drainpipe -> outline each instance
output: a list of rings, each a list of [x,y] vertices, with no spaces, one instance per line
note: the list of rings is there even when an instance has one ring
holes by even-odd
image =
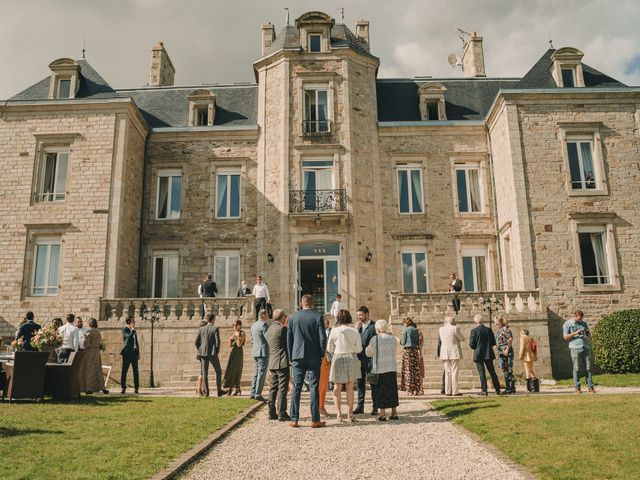
[[[141,208],[140,225],[139,232],[140,230],[139,243],[139,256],[137,280],[136,293],[136,297],[140,299],[141,293],[141,284],[142,270],[144,261],[143,256],[143,235],[145,216],[145,211],[146,183],[148,156],[148,144],[151,133],[151,128],[149,128],[147,135],[145,139],[143,161],[143,172],[141,198]]]
[[[502,275],[502,261],[501,240],[499,237],[497,209],[497,204],[494,172],[493,163],[492,151],[489,131],[487,127],[486,135],[488,148],[489,166],[489,172],[492,200],[492,212],[494,228],[494,233],[497,245],[498,268],[497,275],[501,291],[504,289]]]

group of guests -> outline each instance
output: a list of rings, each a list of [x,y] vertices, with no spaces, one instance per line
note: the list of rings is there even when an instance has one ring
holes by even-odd
[[[272,314],[271,307],[271,300],[268,286],[263,283],[262,275],[256,275],[256,283],[251,289],[245,280],[241,280],[241,285],[237,292],[237,297],[245,297],[251,295],[254,297],[254,309],[257,321],[260,310],[266,310],[271,318]],[[205,318],[205,306],[204,299],[216,297],[218,290],[215,282],[211,273],[205,273],[201,282],[198,286],[198,296],[203,299],[199,308],[201,318]]]

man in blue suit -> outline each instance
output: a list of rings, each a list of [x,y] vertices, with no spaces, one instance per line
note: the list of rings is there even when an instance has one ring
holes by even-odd
[[[254,372],[251,386],[250,397],[260,401],[266,401],[262,395],[264,386],[270,353],[268,343],[265,335],[268,328],[267,322],[268,318],[265,308],[259,311],[259,319],[251,326],[252,348],[252,354],[254,361]]]
[[[474,322],[477,326],[471,330],[469,345],[474,351],[473,359],[476,365],[480,380],[482,396],[488,396],[488,388],[485,367],[489,372],[496,394],[500,396],[500,384],[494,366],[495,354],[493,348],[496,344],[495,336],[491,328],[484,326],[482,315],[478,314],[474,316]]]
[[[313,309],[313,297],[307,294],[302,296],[301,303],[302,310],[295,313],[289,318],[287,337],[287,345],[293,373],[293,389],[290,407],[291,427],[298,427],[300,398],[304,379],[307,375],[310,392],[310,402],[312,421],[312,428],[325,427],[325,422],[320,421],[319,400],[319,388],[318,390],[321,361],[324,356],[327,342],[323,316]]]
[[[357,355],[361,363],[361,378],[358,379],[358,401],[356,409],[352,412],[355,414],[364,414],[364,409],[366,386],[366,376],[372,369],[372,360],[365,354],[365,350],[374,336],[376,337],[375,322],[371,321],[368,308],[362,305],[357,312],[357,320],[356,327],[361,336],[363,351]],[[378,415],[378,411],[374,403],[371,415]]]
[[[31,346],[31,340],[37,331],[41,329],[41,326],[34,321],[34,312],[28,311],[25,317],[26,322],[21,325],[17,331],[15,337],[16,341],[22,337],[24,342],[22,346],[19,350],[24,351],[33,351],[36,349]]]

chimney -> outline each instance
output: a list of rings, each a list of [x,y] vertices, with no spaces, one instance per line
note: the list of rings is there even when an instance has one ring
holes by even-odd
[[[174,86],[174,81],[175,69],[165,48],[162,42],[158,42],[152,49],[152,55],[150,73],[148,86]]]
[[[264,55],[266,50],[271,47],[272,43],[276,38],[274,25],[270,21],[269,23],[262,25],[262,54]]]
[[[476,32],[473,32],[463,51],[462,58],[462,67],[465,77],[486,77],[484,64],[483,43],[483,37],[477,36]]]
[[[366,43],[366,47],[368,52],[370,50],[369,43],[369,21],[363,20],[358,20],[356,27],[356,35],[362,40]]]

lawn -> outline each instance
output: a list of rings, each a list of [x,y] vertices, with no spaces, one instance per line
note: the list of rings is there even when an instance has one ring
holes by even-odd
[[[453,422],[477,434],[486,441],[493,444],[514,461],[524,466],[531,472],[543,479],[564,480],[599,479],[640,479],[640,414],[640,395],[603,395],[575,396],[564,395],[508,397],[504,398],[445,400],[434,402],[434,407],[451,418]]]
[[[77,402],[64,404],[51,401],[39,403],[0,403],[0,480],[17,479],[138,479],[147,478],[164,467],[172,460],[229,422],[255,401],[247,399],[213,399],[166,397],[85,396]]]
[[[596,386],[617,387],[640,387],[640,374],[636,373],[628,373],[626,374],[601,374],[593,376],[594,383]],[[573,386],[573,380],[570,379],[557,380],[557,385],[564,386]],[[581,385],[586,390],[584,374],[581,378]]]

